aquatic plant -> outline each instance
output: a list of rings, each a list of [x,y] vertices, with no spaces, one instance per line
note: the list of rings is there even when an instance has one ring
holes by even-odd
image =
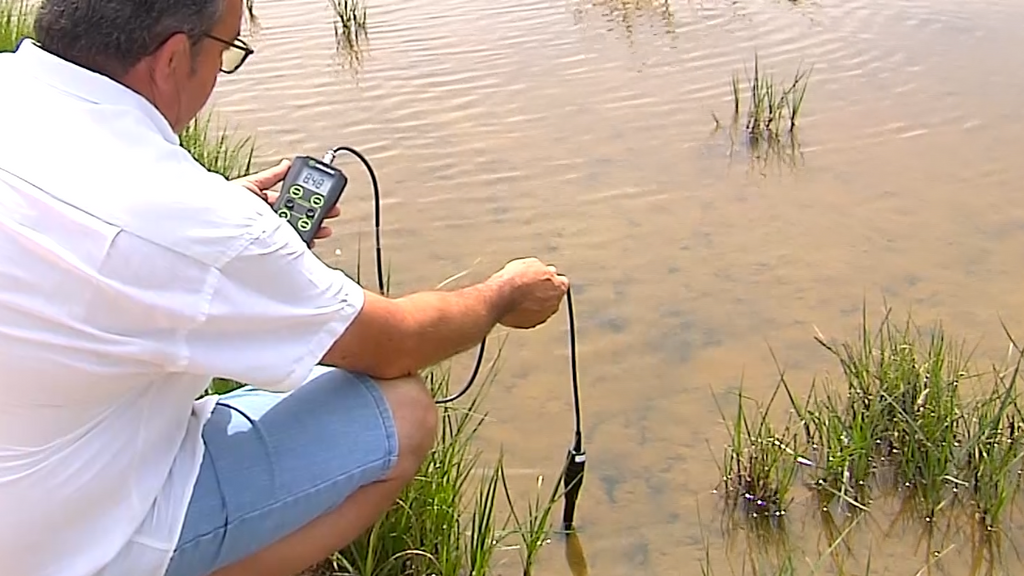
[[[737,394],[736,413],[729,430],[729,443],[726,447],[719,470],[724,493],[730,506],[739,507],[748,518],[767,520],[774,523],[780,522],[790,504],[790,491],[796,476],[798,461],[791,447],[795,445],[796,435],[791,422],[787,422],[780,430],[774,427],[768,414],[780,388],[778,386],[766,406],[761,406],[743,394],[741,386]],[[744,405],[749,402],[755,403],[755,409],[750,416]],[[724,412],[716,397],[715,401],[721,415],[725,418]]]
[[[590,0],[585,2],[573,2],[572,9],[574,20],[577,24],[584,24],[589,17],[597,18],[604,22],[608,31],[615,30],[632,47],[638,39],[640,29],[659,34],[675,35],[677,31],[677,18],[671,0]]]
[[[529,576],[536,561],[537,555],[549,536],[548,527],[551,521],[551,515],[554,505],[560,500],[562,487],[560,482],[561,478],[556,477],[551,490],[545,497],[540,490],[543,486],[543,476],[538,477],[537,488],[534,498],[528,504],[525,518],[520,521],[503,469],[500,476],[515,528],[511,531],[519,536],[521,562],[524,567],[524,576]]]
[[[367,14],[366,7],[362,0],[329,0],[335,17],[332,22],[334,30],[336,50],[344,55],[346,64],[355,68],[362,62],[363,46],[368,37],[366,20]]]
[[[829,535],[827,540],[828,546],[813,563],[807,556],[802,557],[801,550],[786,540],[763,540],[765,534],[759,531],[745,532],[757,541],[754,546],[748,548],[743,555],[730,552],[727,558],[730,568],[730,574],[736,575],[735,567],[731,566],[734,558],[742,562],[741,574],[750,574],[754,576],[796,576],[800,574],[816,575],[824,573],[832,574],[831,570],[825,571],[825,561],[831,558],[838,567],[838,574],[848,574],[841,566],[846,558],[843,554],[839,553],[842,548],[849,550],[851,547],[847,541],[854,527],[858,525],[860,517],[838,533]],[[699,562],[701,576],[715,576],[720,573],[712,561],[710,540],[700,520],[701,514],[698,505],[697,514],[700,527],[703,556]],[[868,576],[872,573],[871,551],[868,550],[864,571],[857,574]],[[728,532],[725,535],[728,540],[736,532]],[[799,568],[806,564],[809,569],[805,571]]]
[[[875,498],[889,494],[911,502],[910,509],[927,523],[933,524],[941,512],[965,512],[987,532],[999,532],[1006,513],[1020,489],[1024,443],[1018,387],[1022,354],[1014,341],[1014,360],[1006,370],[992,369],[991,380],[982,380],[983,372],[973,372],[963,342],[953,342],[939,324],[923,331],[909,317],[902,323],[893,320],[888,307],[876,331],[871,329],[864,313],[860,333],[856,339],[832,344],[819,334],[815,338],[839,363],[841,378],[813,383],[805,399],[798,399],[788,381],[780,380],[798,424],[787,423],[781,434],[764,422],[770,418],[767,406],[750,415],[740,410],[728,426],[730,439],[723,462],[725,495],[730,499],[756,497],[782,507],[776,514],[784,514],[786,501],[777,497],[789,493],[797,481],[811,490],[823,511],[837,506],[850,513],[869,511]],[[981,390],[971,395],[964,390],[970,382]],[[743,430],[743,446],[735,440]]]
[[[759,58],[755,53],[753,67],[753,75],[746,74],[747,93],[749,98],[745,116],[744,129],[751,139],[757,141],[766,141],[777,140],[781,134],[793,132],[796,128],[806,91],[810,70],[805,71],[798,69],[791,83],[776,83],[774,76],[761,70]],[[739,75],[734,73],[732,79],[733,112],[736,119],[740,118],[742,101]]]
[[[811,71],[798,68],[792,80],[788,82],[777,81],[773,74],[762,70],[759,57],[755,52],[752,75],[744,66],[743,80],[739,73],[733,73],[730,84],[732,107],[730,134],[734,143],[742,131],[742,139],[752,158],[765,165],[772,159],[788,165],[794,165],[800,154],[800,148],[797,130]],[[711,113],[715,123],[714,132],[718,131],[723,125],[717,114]],[[746,95],[746,107],[744,107],[744,95]]]
[[[840,362],[847,399],[841,406],[836,400],[838,391],[835,386],[827,386],[826,401],[814,397],[802,408],[798,406],[812,453],[811,458],[820,464],[815,481],[818,488],[832,496],[865,498],[868,482],[880,468],[888,468],[899,484],[888,488],[912,489],[930,517],[945,499],[956,464],[953,448],[963,407],[959,393],[961,382],[967,378],[967,363],[962,344],[950,343],[940,325],[925,335],[908,319],[901,327],[892,322],[888,311],[877,332],[872,335],[865,316],[858,341],[832,345],[819,335],[816,340]]]

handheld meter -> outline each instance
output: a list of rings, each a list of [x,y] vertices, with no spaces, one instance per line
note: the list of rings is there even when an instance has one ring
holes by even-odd
[[[349,179],[340,170],[329,163],[309,156],[296,156],[282,182],[281,193],[272,207],[278,215],[289,222],[307,245],[311,244],[323,221],[340,199]]]

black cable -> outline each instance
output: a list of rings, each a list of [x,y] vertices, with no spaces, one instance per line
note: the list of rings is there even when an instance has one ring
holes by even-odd
[[[582,437],[581,414],[579,394],[578,372],[576,348],[577,348],[575,318],[571,291],[571,287],[568,287],[566,293],[567,312],[569,327],[570,363],[574,410],[575,434],[574,450],[578,451],[582,451]]]
[[[573,446],[568,452],[562,475],[563,488],[565,497],[562,522],[564,531],[571,532],[574,527],[575,510],[584,474],[586,459],[586,454],[583,448],[576,349],[575,318],[570,287],[566,293],[567,311],[569,326],[571,374],[575,415],[575,433]]]
[[[348,146],[338,146],[331,150],[329,158],[332,162],[335,155],[343,151],[351,154],[361,161],[369,174],[373,190],[374,204],[375,246],[377,280],[379,293],[385,294],[383,272],[381,238],[381,222],[380,193],[378,181],[375,172],[367,158],[357,150]],[[485,349],[485,340],[480,342],[477,358],[471,374],[462,389],[450,396],[434,401],[438,404],[445,404],[450,403],[460,398],[467,393],[472,386],[482,366]]]
[[[568,453],[563,475],[563,483],[565,491],[565,506],[563,514],[563,526],[566,531],[572,528],[575,509],[584,470],[586,455],[583,449],[580,401],[579,394],[575,316],[572,300],[571,287],[566,292],[567,313],[569,326],[570,363],[574,411],[574,442]],[[382,258],[380,192],[377,177],[368,159],[357,150],[348,146],[339,146],[332,149],[324,159],[328,164],[332,163],[337,154],[343,151],[351,154],[361,161],[370,176],[374,200],[375,249],[378,290],[383,295],[385,291],[384,286]],[[459,399],[469,391],[478,375],[482,366],[486,339],[480,343],[474,367],[464,386],[456,394],[436,400],[435,404],[447,404]]]
[[[373,192],[374,206],[375,241],[376,265],[378,287],[378,291],[383,295],[385,291],[384,286],[382,259],[381,236],[380,237],[381,219],[380,196],[378,180],[375,173],[368,159],[356,149],[346,146],[339,146],[332,149],[326,159],[328,164],[331,164],[338,153],[343,151],[348,152],[360,160],[367,170],[371,180]]]

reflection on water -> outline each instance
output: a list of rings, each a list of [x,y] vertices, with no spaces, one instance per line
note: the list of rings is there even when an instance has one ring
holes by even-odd
[[[711,136],[720,136],[725,133],[728,141],[723,155],[728,158],[729,168],[735,164],[737,152],[742,154],[749,174],[758,174],[765,177],[770,173],[791,172],[801,167],[804,161],[804,156],[801,149],[798,130],[787,131],[769,138],[760,137],[745,130],[738,117],[733,116],[727,127],[715,116]]]
[[[332,22],[334,33],[336,52],[342,67],[356,73],[362,63],[368,41],[367,16],[367,9],[361,0],[330,0],[334,16]]]
[[[589,576],[589,572],[583,547],[578,532],[569,532],[565,534],[564,554],[571,576]]]
[[[596,16],[621,29],[630,45],[634,43],[636,34],[643,32],[637,29],[658,30],[668,34],[674,34],[676,30],[675,21],[671,0],[576,0],[573,12],[576,24],[585,24],[590,17]]]
[[[602,574],[694,574],[705,556],[702,533],[709,533],[709,556],[724,574],[737,544],[715,536],[716,460],[726,436],[709,389],[723,397],[739,388],[763,401],[777,380],[771,345],[793,386],[805,388],[831,364],[813,339],[815,327],[833,336],[855,335],[862,304],[876,305],[883,296],[898,310],[911,309],[922,323],[941,318],[948,330],[979,343],[979,361],[1004,354],[1000,320],[1017,333],[1024,322],[1024,204],[1013,201],[1024,178],[1024,119],[1019,104],[1024,85],[1018,26],[1024,7],[1017,0],[814,0],[374,0],[367,5],[367,28],[346,30],[325,0],[283,0],[258,4],[261,27],[257,55],[238,73],[221,79],[212,104],[240,128],[256,133],[258,162],[348,144],[367,154],[381,179],[385,259],[392,265],[394,293],[430,287],[466,269],[464,282],[479,279],[511,258],[529,254],[553,261],[572,278],[588,445],[588,482],[577,517],[590,569]],[[481,434],[487,450],[501,448],[509,465],[557,475],[572,426],[564,318],[545,327],[509,335]],[[756,149],[730,128],[731,76],[755,56],[779,73],[814,66],[797,139]],[[868,514],[844,538],[859,567],[870,549],[873,574],[915,574],[931,556],[954,575],[974,561],[968,534],[952,534],[952,550],[907,528],[889,527],[892,509]],[[353,270],[372,218],[368,179],[355,163],[339,160],[351,178],[336,235],[317,249],[330,264]],[[806,513],[788,517],[788,539],[801,569],[827,552],[849,523],[825,530],[805,500]],[[536,574],[569,574],[561,550],[546,545]],[[1003,562],[1014,568],[1020,529],[1008,535]],[[339,54],[358,79],[330,73]],[[470,351],[453,368],[466,375],[475,355]],[[695,494],[705,515],[696,522]],[[364,241],[363,264],[373,258]],[[714,133],[713,112],[723,121]]]

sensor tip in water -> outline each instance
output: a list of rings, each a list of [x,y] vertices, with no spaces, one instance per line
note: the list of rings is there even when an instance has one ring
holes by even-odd
[[[564,497],[563,519],[562,523],[564,531],[572,531],[574,527],[574,520],[576,507],[584,475],[586,459],[586,453],[581,449],[571,449],[568,453],[563,479]]]

